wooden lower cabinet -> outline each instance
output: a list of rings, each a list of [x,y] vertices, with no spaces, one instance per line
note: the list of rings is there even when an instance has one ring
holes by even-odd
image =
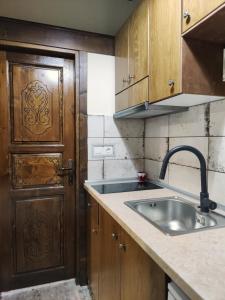
[[[90,199],[91,207],[89,210],[89,222],[91,225],[91,220],[95,219],[91,214],[96,215],[94,207],[99,207],[99,217],[98,230],[96,235],[97,239],[92,237],[91,227],[89,225],[89,284],[94,300],[166,300],[166,275],[159,267],[140,247],[119,225],[105,210],[96,203],[94,199]]]
[[[100,232],[100,246],[99,257],[100,261],[99,276],[99,300],[113,300],[120,299],[120,262],[119,239],[120,226],[105,212],[103,208],[99,207],[99,212],[100,220],[99,218]]]
[[[120,277],[121,287],[121,300],[158,300],[165,299],[165,274],[158,266],[140,247],[124,230],[121,230],[120,247],[120,259],[121,273]]]

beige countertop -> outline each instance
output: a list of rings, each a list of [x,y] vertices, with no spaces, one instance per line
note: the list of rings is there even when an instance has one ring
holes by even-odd
[[[167,236],[123,203],[126,201],[171,196],[180,196],[185,199],[189,198],[168,189],[164,189],[119,193],[102,195],[95,191],[90,184],[86,183],[85,188],[93,197],[133,238],[143,249],[164,271],[191,299],[225,300],[225,228],[214,229],[176,236]]]

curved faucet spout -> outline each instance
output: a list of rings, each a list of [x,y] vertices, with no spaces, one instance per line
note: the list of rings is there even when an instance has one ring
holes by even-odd
[[[182,151],[188,151],[196,155],[200,163],[201,181],[200,206],[201,210],[203,212],[209,212],[209,209],[215,209],[217,206],[217,204],[209,199],[209,197],[207,185],[207,177],[206,162],[204,157],[201,152],[197,149],[191,146],[186,145],[182,145],[180,146],[175,147],[169,151],[168,152],[164,158],[160,174],[160,179],[164,179],[169,161],[172,156],[176,153]]]

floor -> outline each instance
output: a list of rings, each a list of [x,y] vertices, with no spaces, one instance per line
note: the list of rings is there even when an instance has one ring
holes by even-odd
[[[75,284],[75,280],[71,279],[71,280],[56,282],[48,284],[41,285],[33,287],[21,289],[0,294],[0,300],[91,300],[88,288],[86,287],[80,287]]]

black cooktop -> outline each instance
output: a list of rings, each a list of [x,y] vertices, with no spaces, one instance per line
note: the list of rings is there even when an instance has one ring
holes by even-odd
[[[150,182],[147,181],[142,183],[138,182],[128,182],[118,183],[108,184],[92,185],[92,186],[95,190],[101,194],[116,193],[128,192],[133,191],[151,190],[154,189],[161,189],[163,188],[159,186]]]

